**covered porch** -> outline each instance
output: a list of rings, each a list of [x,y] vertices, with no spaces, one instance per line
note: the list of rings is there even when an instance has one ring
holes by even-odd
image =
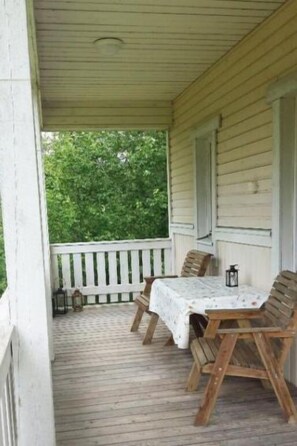
[[[0,437],[4,445],[33,446],[76,445],[114,444],[175,445],[198,444],[236,446],[255,444],[294,444],[297,429],[283,422],[273,394],[254,382],[226,379],[212,425],[202,428],[192,427],[192,416],[196,411],[200,394],[187,394],[183,388],[192,361],[190,352],[163,346],[166,328],[159,326],[154,344],[143,348],[138,334],[128,332],[134,310],[131,301],[143,286],[145,273],[179,273],[185,253],[194,247],[214,254],[213,272],[221,274],[230,263],[240,263],[241,281],[268,289],[276,273],[283,268],[297,270],[296,229],[296,102],[297,0],[250,1],[194,0],[167,2],[135,0],[130,2],[22,0],[0,1],[1,53],[3,57],[0,73],[0,112],[1,197],[6,254],[8,289],[0,302],[1,339],[0,346],[0,386],[1,408]],[[96,130],[109,129],[162,129],[168,131],[169,240],[120,242],[51,246],[49,242],[40,131]],[[83,290],[87,304],[104,304],[99,308],[86,308],[82,314],[70,313],[52,321],[51,296],[60,283],[71,293],[76,288]],[[295,344],[286,367],[286,378],[297,385],[297,349]],[[101,52],[93,42],[106,39],[119,42],[118,56]]]
[[[186,380],[193,361],[190,351],[164,345],[169,333],[164,324],[159,324],[152,344],[144,347],[140,344],[145,332],[146,320],[137,333],[128,333],[135,309],[133,304],[116,304],[93,308],[87,308],[81,313],[69,313],[64,317],[54,318],[54,342],[56,357],[53,367],[53,381],[57,446],[121,445],[180,446],[190,445],[233,446],[296,445],[296,427],[284,423],[273,391],[264,389],[259,381],[235,378],[226,378],[210,425],[206,427],[194,427],[193,421],[203,394],[205,376],[198,392],[190,393],[185,391]],[[292,394],[297,404],[297,392],[294,388]]]

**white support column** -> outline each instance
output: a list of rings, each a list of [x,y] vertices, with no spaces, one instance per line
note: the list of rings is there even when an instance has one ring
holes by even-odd
[[[18,446],[55,446],[54,416],[50,357],[49,318],[49,275],[47,229],[44,221],[45,209],[40,158],[40,132],[37,91],[29,54],[28,25],[26,6],[26,0],[0,0],[0,27],[1,31],[0,48],[1,59],[0,70],[0,142],[1,190],[8,284],[9,288],[11,319],[16,328],[17,338],[14,355],[18,432]]]

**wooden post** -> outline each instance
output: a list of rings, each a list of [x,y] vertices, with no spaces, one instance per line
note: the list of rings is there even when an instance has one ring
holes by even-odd
[[[11,320],[16,328],[16,344],[14,350],[16,405],[18,440],[18,446],[38,445],[55,446],[55,435],[50,356],[49,291],[49,261],[44,196],[40,157],[40,131],[35,70],[31,60],[34,35],[28,25],[33,6],[24,0],[0,0],[0,27],[1,31],[0,48],[1,59],[0,70],[0,137],[1,195],[3,210],[3,220]]]

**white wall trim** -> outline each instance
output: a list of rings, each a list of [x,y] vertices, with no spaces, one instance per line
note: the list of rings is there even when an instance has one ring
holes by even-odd
[[[219,128],[221,124],[221,115],[217,115],[207,120],[203,121],[199,124],[193,129],[192,137],[195,139],[206,135],[213,132]]]
[[[51,368],[49,344],[47,286],[47,272],[51,268],[47,264],[50,258],[46,256],[43,219],[44,194],[41,190],[40,171],[40,130],[35,82],[31,72],[32,64],[30,29],[29,19],[33,13],[32,1],[19,0],[17,1],[1,2],[0,26],[2,39],[1,44],[2,63],[0,73],[0,88],[1,92],[0,111],[0,181],[7,278],[9,290],[9,309],[11,322],[15,327],[15,339],[13,343],[14,357],[14,372],[17,430],[17,446],[37,445],[50,446],[55,445],[55,431]]]
[[[286,110],[287,98],[297,96],[297,70],[283,77],[268,87],[266,96],[267,102],[272,105],[273,117],[273,172],[272,177],[273,189],[272,218],[272,274],[276,275],[282,267],[282,258],[281,247],[282,243],[281,232],[281,176],[280,172],[281,154],[282,145],[286,143],[286,132],[284,132],[284,125],[286,118]]]
[[[270,104],[274,101],[283,97],[289,96],[293,96],[297,95],[297,71],[293,71],[295,72],[290,73],[274,83],[270,85],[267,91],[266,98],[268,103]]]
[[[272,247],[272,241],[271,230],[253,229],[236,228],[222,227],[217,227],[215,230],[215,237],[216,241],[221,241],[235,243],[257,246],[268,247]]]
[[[171,161],[170,140],[169,133],[167,130],[166,135],[166,162],[167,182],[167,191],[168,201],[167,199],[168,205],[168,223],[169,229],[170,231],[170,227],[172,218],[172,188],[170,171]]]
[[[193,236],[194,238],[195,234],[194,226],[193,224],[179,223],[171,223],[170,226],[170,231],[171,237],[172,239],[172,234],[176,234]]]
[[[194,130],[192,134],[193,142],[194,182],[194,201],[193,205],[194,211],[194,236],[197,249],[206,251],[216,256],[216,249],[215,230],[217,219],[217,164],[216,160],[217,150],[217,131],[221,124],[221,115],[217,115],[200,123]],[[211,143],[211,164],[212,170],[211,174],[212,178],[212,235],[208,239],[202,240],[198,240],[197,215],[198,215],[197,200],[197,184],[196,179],[197,175],[196,171],[197,157],[197,140],[207,138],[208,138]]]
[[[274,101],[272,105],[273,117],[273,147],[272,180],[272,258],[271,270],[274,276],[279,273],[281,260],[281,251],[280,244],[281,246],[280,213],[280,159],[281,131],[281,123],[280,119],[281,113],[281,100],[279,99]]]

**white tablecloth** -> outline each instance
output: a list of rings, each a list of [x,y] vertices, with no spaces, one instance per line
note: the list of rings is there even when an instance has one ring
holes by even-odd
[[[239,285],[239,287],[230,288],[225,286],[225,279],[221,277],[189,277],[191,278],[158,279],[153,282],[150,298],[150,310],[158,314],[165,323],[172,333],[175,342],[179,348],[188,348],[189,340],[189,317],[191,313],[205,314],[205,311],[209,309],[232,309],[259,308],[268,299],[268,293],[259,290],[247,285]]]

